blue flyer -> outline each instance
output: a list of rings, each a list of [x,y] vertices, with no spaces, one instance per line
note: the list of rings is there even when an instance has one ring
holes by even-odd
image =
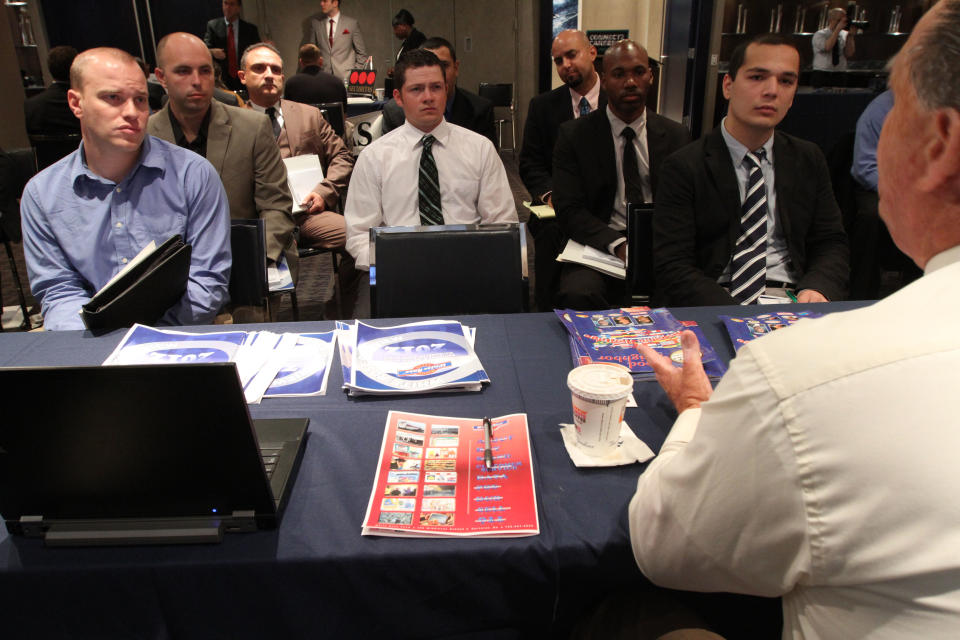
[[[730,336],[735,351],[739,350],[744,344],[764,335],[791,325],[805,318],[817,318],[823,316],[820,312],[809,310],[801,311],[786,311],[766,313],[755,316],[743,317],[736,317],[725,315],[718,316],[723,322]]]
[[[288,356],[282,367],[265,393],[263,397],[290,397],[324,395],[333,354],[335,331],[320,333],[300,333],[292,353]]]

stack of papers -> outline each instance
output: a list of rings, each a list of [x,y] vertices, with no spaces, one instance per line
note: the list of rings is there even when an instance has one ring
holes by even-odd
[[[638,344],[645,344],[670,359],[677,367],[682,366],[683,356],[679,333],[688,328],[696,334],[701,346],[701,356],[707,375],[713,379],[721,378],[727,367],[719,358],[695,322],[681,322],[673,317],[667,309],[651,309],[647,307],[624,308],[594,311],[554,310],[568,332],[572,357],[575,366],[599,362],[613,362],[627,367],[641,379],[651,379],[655,377],[652,369],[638,348]]]
[[[383,328],[371,326],[360,322],[352,324],[337,322],[337,328],[344,387],[351,395],[372,394],[407,394],[440,391],[480,391],[484,382],[489,383],[489,379],[473,349],[475,330],[454,321],[433,320]]]
[[[333,354],[334,332],[297,334],[293,333],[278,334],[266,331],[234,331],[214,333],[195,333],[157,329],[142,325],[134,325],[102,365],[124,365],[205,362],[235,362],[247,403],[258,404],[263,397],[311,396],[324,394]]]
[[[823,316],[820,312],[808,310],[803,311],[773,312],[747,317],[735,317],[724,315],[718,316],[723,322],[730,336],[735,351],[739,350],[746,343],[773,331],[784,328],[804,318],[817,318]]]
[[[581,244],[573,240],[568,240],[562,252],[556,259],[557,261],[574,263],[589,267],[600,272],[622,280],[626,278],[626,266],[624,262],[615,256]]]

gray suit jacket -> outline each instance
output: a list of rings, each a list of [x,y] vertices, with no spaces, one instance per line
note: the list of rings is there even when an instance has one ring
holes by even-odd
[[[208,133],[206,158],[218,172],[226,190],[232,218],[241,219],[260,218],[265,221],[267,240],[267,258],[276,261],[284,252],[295,280],[297,271],[297,250],[293,239],[294,221],[292,215],[292,200],[287,183],[287,175],[269,119],[264,115],[251,110],[227,106],[213,100],[211,104],[211,116]],[[169,121],[169,104],[149,118],[147,133],[176,144],[175,137]]]
[[[351,69],[362,67],[367,58],[366,50],[357,20],[340,13],[335,31],[332,50],[329,41],[329,20],[321,13],[309,17],[303,24],[304,33],[301,44],[314,43],[320,49],[324,62],[322,69],[342,80]]]

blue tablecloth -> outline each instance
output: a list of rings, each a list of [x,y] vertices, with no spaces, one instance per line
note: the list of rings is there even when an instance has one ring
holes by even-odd
[[[41,637],[237,638],[242,637],[418,637],[475,634],[508,637],[564,633],[583,610],[614,589],[643,580],[631,557],[625,510],[643,466],[578,470],[565,453],[557,423],[571,421],[570,397],[564,381],[571,362],[564,329],[551,313],[458,318],[477,329],[476,349],[492,381],[482,392],[417,396],[348,398],[340,390],[339,360],[335,359],[326,397],[269,399],[250,409],[254,417],[309,417],[311,421],[303,460],[281,527],[275,531],[228,535],[220,545],[64,549],[44,547],[39,540],[10,538],[0,530],[0,629]],[[373,480],[387,411],[391,409],[464,417],[526,412],[529,420],[541,531],[540,536],[502,539],[405,539],[359,535]],[[0,366],[97,364],[118,344],[123,331],[96,338],[82,332],[0,334]],[[676,414],[656,383],[641,381],[634,386],[639,408],[627,410],[626,420],[652,449],[658,450]],[[734,355],[717,314],[743,312],[742,308],[674,309],[677,318],[697,320],[722,358]],[[318,331],[333,328],[330,322],[273,325],[277,331]],[[834,310],[862,304],[827,304]],[[400,321],[378,320],[373,324],[390,325]]]

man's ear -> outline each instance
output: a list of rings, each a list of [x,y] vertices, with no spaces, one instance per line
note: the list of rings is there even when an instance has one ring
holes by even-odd
[[[722,85],[722,91],[725,99],[729,100],[730,96],[730,90],[729,88],[733,81],[733,78],[729,74],[725,74],[723,78]]]
[[[166,91],[167,85],[164,72],[162,68],[156,67],[154,72],[155,76],[160,84],[161,84]]]
[[[82,115],[81,93],[73,89],[69,89],[67,95],[68,105],[76,118],[80,119]]]
[[[241,83],[245,85],[245,70],[239,68],[238,73],[238,79]]]
[[[933,112],[926,126],[928,140],[924,143],[922,157],[926,169],[916,184],[922,191],[931,192],[947,187],[955,190],[960,173],[960,111],[946,106]]]

